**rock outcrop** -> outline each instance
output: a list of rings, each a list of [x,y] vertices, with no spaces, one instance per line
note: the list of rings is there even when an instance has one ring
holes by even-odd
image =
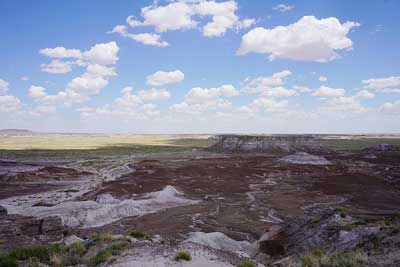
[[[5,245],[14,246],[21,244],[28,244],[40,242],[52,242],[61,240],[66,229],[63,227],[62,223],[61,218],[55,216],[47,217],[40,219],[33,217],[29,217],[17,215],[5,215],[0,217],[0,240],[4,240],[6,241]]]
[[[291,163],[289,164],[314,165],[328,165],[332,163],[321,156],[311,155],[305,152],[297,152],[297,153],[283,157],[284,158],[279,159],[280,162]]]
[[[268,264],[279,261],[293,255],[303,255],[317,249],[326,253],[337,254],[357,251],[368,255],[371,265],[364,266],[379,266],[374,264],[378,262],[386,255],[396,255],[395,258],[400,259],[400,248],[394,244],[400,241],[400,234],[399,230],[400,222],[400,217],[396,216],[391,216],[384,218],[366,220],[352,217],[341,210],[329,208],[314,207],[305,211],[304,215],[289,220],[285,223],[271,226],[261,237],[258,242],[258,249],[255,258]],[[398,266],[395,259],[389,266]]]
[[[7,209],[2,206],[0,206],[0,216],[7,215]]]
[[[223,135],[218,138],[219,142],[210,148],[211,150],[221,152],[257,152],[280,153],[290,153],[300,151],[311,153],[318,153],[327,152],[327,149],[322,148],[318,139],[313,136],[301,135],[282,135],[260,136],[231,135],[230,135]]]

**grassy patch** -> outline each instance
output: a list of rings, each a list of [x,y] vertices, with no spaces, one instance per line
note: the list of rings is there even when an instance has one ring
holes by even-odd
[[[0,158],[11,158],[21,160],[26,160],[39,158],[66,159],[72,159],[81,158],[94,160],[82,164],[82,166],[90,166],[98,163],[95,161],[102,157],[115,156],[120,156],[136,154],[163,153],[180,152],[189,151],[195,148],[204,148],[213,144],[213,140],[208,140],[208,135],[100,135],[76,134],[48,135],[26,136],[14,136],[0,137]]]
[[[112,234],[106,233],[99,233],[97,234],[96,234],[91,238],[95,241],[102,242],[106,241],[110,241],[114,240],[114,236]]]
[[[356,151],[364,149],[378,144],[385,143],[391,144],[396,146],[400,146],[400,138],[378,137],[371,137],[353,136],[349,136],[345,138],[334,138],[328,137],[321,140],[321,144],[325,147],[336,150],[349,151]]]
[[[51,250],[49,247],[42,245],[31,245],[33,246],[18,247],[14,248],[9,255],[11,257],[17,260],[27,260],[31,258],[37,258],[39,261],[44,262],[48,262],[50,259]]]
[[[368,262],[368,257],[366,254],[359,252],[348,252],[346,253],[336,254],[329,258],[328,265],[326,266],[335,267],[361,267],[365,266]]]
[[[112,254],[113,255],[117,255],[121,254],[124,249],[128,246],[129,246],[130,242],[126,240],[119,240],[111,244],[108,248],[108,249]]]
[[[327,255],[323,250],[317,249],[311,252],[304,255],[302,259],[302,267],[323,267],[321,266],[328,267],[363,267],[368,261],[368,256],[361,252],[348,252],[330,255]]]
[[[240,263],[236,266],[239,267],[256,267],[256,263],[252,261],[244,261]]]
[[[114,135],[75,134],[67,135],[69,134],[57,135],[46,134],[48,135],[26,136],[17,136],[0,137],[0,149],[24,150],[27,149],[42,149],[46,150],[73,149],[77,150],[82,149],[86,150],[118,146],[171,146],[200,147],[205,147],[211,145],[213,141],[207,139],[208,135],[130,135],[128,134],[124,135],[112,134]]]
[[[80,242],[76,242],[67,247],[67,252],[73,254],[75,254],[81,256],[85,254],[87,250],[85,246]]]
[[[67,189],[62,192],[66,193],[76,193],[80,191],[79,189],[71,188],[69,189]]]
[[[342,208],[337,208],[333,211],[336,213],[340,213],[338,214],[343,218],[345,218],[347,216],[346,211]]]
[[[148,239],[148,237],[145,233],[141,231],[134,230],[129,232],[129,236],[134,237],[132,238],[143,239]]]
[[[95,266],[100,264],[104,262],[110,262],[114,260],[116,256],[120,255],[127,246],[129,246],[130,242],[124,239],[120,239],[115,241],[110,245],[106,248],[98,252],[94,257],[89,260],[90,264],[90,265]]]
[[[98,252],[94,257],[90,259],[90,265],[95,266],[96,266],[104,262],[108,262],[112,260],[113,258],[112,252],[109,250],[105,249]]]
[[[174,259],[177,261],[183,260],[186,261],[191,261],[192,259],[191,254],[189,252],[185,251],[181,251],[176,254]]]
[[[18,266],[17,263],[16,259],[8,255],[6,256],[1,256],[0,254],[0,267],[16,267]]]
[[[189,147],[198,148],[205,148],[209,147],[213,145],[217,142],[216,140],[212,140],[204,138],[181,138],[177,139],[171,139],[169,142],[169,144],[179,146]]]
[[[316,216],[311,219],[311,224],[314,225],[319,224],[323,218],[322,216]]]
[[[79,264],[84,263],[83,257],[87,250],[85,246],[80,241],[69,246],[65,246],[57,244],[51,246],[39,245],[34,245],[22,247],[17,247],[12,250],[8,255],[0,257],[0,267],[7,266],[18,266],[16,265],[12,265],[13,262],[22,261],[27,261],[29,262],[28,266],[39,266],[39,263],[49,264],[54,267],[73,266]]]

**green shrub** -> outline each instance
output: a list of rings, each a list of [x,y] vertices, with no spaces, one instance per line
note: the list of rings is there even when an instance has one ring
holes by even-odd
[[[140,231],[132,230],[134,231],[129,232],[129,236],[134,237],[132,238],[143,239],[147,239],[148,237],[144,232]]]
[[[114,240],[114,236],[112,234],[106,233],[99,233],[93,236],[93,240],[102,242],[106,241],[110,241]]]
[[[33,258],[29,258],[27,262],[24,266],[27,267],[40,267],[40,262],[38,258],[34,257]]]
[[[94,257],[90,259],[90,265],[95,266],[101,264],[101,263],[110,261],[113,257],[111,251],[106,249],[98,252]]]
[[[120,240],[111,244],[108,248],[108,249],[112,254],[113,255],[120,255],[124,248],[126,248],[130,243],[130,242],[126,240]]]
[[[51,266],[56,267],[61,267],[65,266],[63,264],[63,259],[62,255],[55,253],[51,255],[50,256],[50,260]]]
[[[239,267],[256,267],[256,263],[252,261],[244,261],[240,263],[236,266]]]
[[[16,260],[16,259],[10,256],[0,256],[0,267],[16,267],[18,266]]]
[[[303,256],[302,262],[302,266],[305,267],[315,267],[320,266],[320,258],[319,258],[312,254],[305,254],[307,255]]]
[[[338,214],[343,218],[345,218],[347,215],[344,209],[342,208],[337,208],[333,211],[336,213],[340,213]]]
[[[100,264],[104,262],[110,262],[116,259],[112,256],[120,255],[122,253],[123,249],[127,247],[130,243],[128,240],[121,239],[114,242],[105,249],[102,250],[97,253],[94,257],[90,259],[90,265],[95,266]],[[86,251],[86,249],[84,253],[83,251],[83,255]]]
[[[37,258],[39,261],[44,262],[48,262],[50,258],[50,251],[49,247],[42,245],[30,245],[32,246],[21,247],[17,247],[13,249],[9,255],[15,259],[18,260],[27,260],[31,258]]]
[[[320,249],[314,249],[313,251],[303,256],[302,261],[302,266],[305,267],[320,267],[323,262],[325,262],[327,257],[325,255],[324,251]]]
[[[180,260],[191,261],[192,258],[189,252],[183,251],[182,252],[178,252],[175,257],[175,260],[178,261]]]
[[[51,261],[53,265],[62,267],[63,266],[68,266],[75,265],[79,264],[84,262],[83,261],[82,257],[86,252],[87,250],[83,243],[79,242],[76,242],[67,247],[65,247],[59,250],[51,255]]]
[[[359,252],[348,252],[346,253],[336,254],[329,258],[329,262],[327,266],[326,264],[325,266],[334,267],[364,267],[368,262],[368,257],[366,254]]]
[[[69,193],[76,193],[80,191],[79,189],[71,188],[70,189],[66,189],[62,192]]]
[[[75,254],[81,256],[85,254],[87,250],[85,246],[81,243],[83,242],[76,242],[67,247],[67,251],[72,254]]]
[[[363,267],[368,261],[368,257],[364,253],[358,252],[348,252],[344,253],[334,254],[330,256],[325,254],[322,250],[317,249],[303,256],[302,261],[302,267]]]
[[[311,224],[316,225],[314,224],[319,224],[321,222],[322,218],[322,216],[315,216],[317,217],[313,217],[311,220]]]

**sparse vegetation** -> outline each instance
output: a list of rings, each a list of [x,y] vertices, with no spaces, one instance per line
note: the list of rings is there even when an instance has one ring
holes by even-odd
[[[89,260],[90,264],[90,265],[95,266],[100,264],[104,262],[110,262],[114,260],[116,256],[120,255],[127,246],[131,243],[127,240],[122,238],[117,240],[112,243],[106,248],[102,250],[101,250],[93,257]]]
[[[106,241],[110,241],[114,240],[114,236],[112,234],[106,233],[97,233],[99,234],[95,234],[92,238],[94,241],[98,241],[102,242]]]
[[[382,143],[386,143],[398,146],[400,146],[400,138],[384,136],[365,136],[367,137],[359,136],[335,136],[337,137],[332,136],[328,136],[321,140],[321,144],[325,147],[332,149],[346,151],[356,151],[372,146]]]
[[[186,261],[191,261],[192,258],[190,253],[186,251],[182,251],[177,253],[174,259],[177,261],[183,260]]]
[[[71,188],[69,189],[67,189],[62,192],[66,193],[76,193],[80,191],[79,189]]]
[[[90,265],[95,266],[96,266],[104,262],[110,262],[113,257],[113,256],[110,250],[106,249],[98,252],[94,257],[90,259]]]
[[[11,262],[22,261],[27,261],[28,266],[37,266],[41,263],[49,263],[55,267],[60,267],[74,265],[82,263],[82,257],[86,252],[86,247],[82,243],[78,242],[68,246],[64,246],[57,244],[52,246],[38,245],[34,245],[22,247],[17,247],[12,250],[8,255],[0,258],[0,267],[5,266],[14,266]],[[1,265],[4,261],[6,265]]]
[[[363,267],[368,261],[368,256],[361,252],[348,252],[330,255],[328,255],[320,249],[317,249],[303,256],[302,261],[302,267]]]
[[[130,242],[126,240],[119,240],[111,244],[108,248],[112,254],[113,255],[117,255],[121,254],[124,249],[130,244]]]
[[[18,247],[14,248],[10,253],[11,254],[8,255],[17,260],[27,260],[31,258],[36,258],[40,261],[43,262],[47,262],[50,260],[51,248],[48,247],[44,245],[30,245],[32,246]]]
[[[239,267],[256,267],[256,263],[252,261],[244,261],[240,263],[236,266]]]
[[[36,136],[8,136],[1,138],[8,141],[0,143],[0,149],[22,150],[26,149],[31,150],[83,150],[104,149],[112,147],[119,148],[124,147],[128,147],[132,148],[136,146],[140,148],[142,146],[153,147],[207,147],[216,142],[208,139],[208,135],[127,135],[122,135],[70,134],[56,135],[48,134],[39,134]]]
[[[336,213],[340,213],[338,214],[343,218],[345,218],[347,215],[344,209],[342,208],[337,208],[333,211]]]
[[[134,237],[132,238],[143,239],[148,239],[148,237],[145,233],[141,231],[134,230],[129,232],[129,236]]]
[[[1,256],[0,254],[0,267],[16,267],[18,266],[17,263],[16,259],[8,255],[6,256]]]
[[[322,219],[322,217],[320,216],[315,216],[317,217],[313,217],[311,221],[311,224],[318,224]]]

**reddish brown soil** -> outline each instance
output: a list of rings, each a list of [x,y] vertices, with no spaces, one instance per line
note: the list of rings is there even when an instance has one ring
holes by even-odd
[[[132,162],[131,166],[135,171],[114,181],[104,183],[100,189],[86,194],[82,199],[94,199],[99,194],[110,193],[119,198],[131,198],[133,195],[161,190],[167,185],[172,185],[185,194],[185,197],[200,200],[199,204],[190,206],[174,208],[136,218],[127,218],[94,231],[126,232],[135,228],[153,234],[159,233],[167,236],[180,237],[185,233],[198,230],[207,232],[214,231],[222,232],[238,240],[255,240],[276,218],[270,216],[271,211],[276,211],[282,218],[294,216],[302,213],[305,207],[319,203],[330,205],[344,205],[349,212],[366,212],[375,214],[400,212],[400,190],[396,188],[400,183],[400,157],[396,154],[378,154],[378,159],[365,159],[363,153],[341,158],[331,154],[326,157],[334,164],[325,166],[283,164],[279,160],[279,156],[243,155],[225,155],[196,158],[196,154],[185,156],[171,154],[167,157],[158,158],[154,157],[136,162]],[[79,175],[73,171],[51,167],[39,170],[38,178],[50,175],[62,180]],[[48,190],[47,186],[41,185],[40,189],[27,184],[21,183],[17,194],[22,194]],[[0,188],[0,198],[11,196],[16,187],[4,184],[6,189]],[[91,230],[80,230],[81,234],[90,234]]]
[[[373,165],[358,172],[351,168],[352,161],[360,161],[357,157],[343,161],[335,160],[334,165],[322,166],[284,164],[277,162],[278,157],[241,155],[233,155],[228,157],[182,160],[178,158],[144,160],[131,165],[136,171],[115,181],[104,184],[103,188],[95,194],[109,193],[120,197],[160,190],[167,185],[174,186],[191,198],[202,200],[200,205],[171,209],[165,212],[128,219],[108,227],[115,230],[122,226],[136,228],[153,233],[165,233],[177,236],[195,229],[205,231],[220,231],[236,239],[248,239],[257,238],[270,223],[260,220],[268,217],[268,212],[273,209],[285,216],[294,216],[302,213],[304,207],[318,203],[325,203],[329,205],[344,204],[350,212],[362,210],[372,213],[390,213],[400,211],[400,191],[384,180],[385,173],[375,171],[380,169],[384,170],[388,165],[394,163],[392,159],[377,159]],[[271,178],[276,184],[265,183],[266,178]],[[192,219],[198,213],[199,222],[194,223]],[[249,198],[248,192],[253,192],[254,199]]]
[[[58,189],[61,187],[60,186],[48,184],[16,184],[4,183],[0,183],[0,199],[3,199],[16,196],[19,196],[32,194],[44,192]]]

